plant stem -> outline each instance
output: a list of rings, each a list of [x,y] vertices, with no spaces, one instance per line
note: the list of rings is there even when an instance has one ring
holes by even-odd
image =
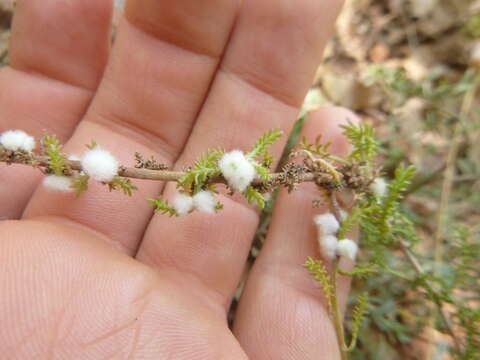
[[[454,346],[457,352],[461,352],[462,345],[459,340],[455,334],[450,322],[449,318],[447,314],[444,310],[442,304],[433,288],[426,282],[425,284],[430,292],[435,295],[433,298],[434,303],[441,317],[447,331],[450,336],[453,340]],[[408,247],[404,242],[400,242],[400,246],[402,251],[406,257],[413,267],[417,274],[422,275],[426,273],[419,261],[414,254],[410,251]]]
[[[118,175],[127,178],[146,180],[167,181],[177,181],[187,174],[181,171],[155,170],[140,168],[129,168],[121,166]],[[36,167],[44,168],[48,167],[48,157],[44,156],[37,156],[33,154],[30,160],[34,163]],[[316,179],[313,173],[305,173],[300,177],[299,182],[312,182]],[[70,161],[66,161],[72,170],[81,171],[82,169],[80,161]],[[11,164],[21,164],[28,165],[25,161],[25,159],[9,159],[7,160],[0,160],[0,162],[5,162]],[[226,183],[225,179],[221,176],[216,176],[209,181],[212,183]],[[273,173],[270,176],[272,182],[284,176],[284,173]],[[260,179],[255,179],[252,185],[261,185],[265,183]]]
[[[431,173],[417,179],[412,183],[405,193],[405,196],[407,196],[418,191],[420,189],[427,185],[428,185],[442,177],[446,167],[446,163],[440,166],[440,167],[433,171]]]
[[[338,258],[333,261],[332,278],[333,295],[332,300],[332,313],[335,330],[338,344],[342,360],[348,360],[348,349],[347,345],[345,341],[345,337],[343,323],[343,318],[340,307],[338,299],[338,292],[337,280],[339,264],[339,260]]]
[[[480,71],[477,71],[471,87],[466,93],[462,103],[459,117],[454,129],[453,138],[447,156],[442,187],[440,203],[438,214],[437,226],[434,238],[434,262],[433,275],[438,276],[441,270],[441,265],[443,257],[443,250],[442,241],[444,237],[446,228],[448,208],[453,185],[455,180],[456,170],[456,162],[462,141],[462,137],[464,130],[465,121],[468,117],[472,108],[480,79]],[[454,334],[442,309],[442,303],[437,304],[439,308],[440,312],[450,334]],[[456,339],[452,336],[454,340],[457,350],[459,349]],[[426,357],[433,358],[433,355]]]
[[[478,84],[480,81],[480,70],[475,77],[472,86],[466,94],[463,101],[459,118],[454,130],[453,138],[447,157],[442,188],[440,204],[438,215],[437,230],[434,239],[434,247],[435,251],[434,256],[434,260],[435,264],[434,269],[434,274],[438,276],[443,255],[443,248],[441,243],[444,236],[446,224],[449,201],[452,188],[455,178],[456,167],[455,166],[460,147],[466,118],[468,117],[472,107]]]

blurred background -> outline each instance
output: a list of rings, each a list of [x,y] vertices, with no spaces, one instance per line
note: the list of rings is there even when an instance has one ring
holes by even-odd
[[[452,354],[449,350],[451,341],[430,302],[418,295],[423,290],[410,282],[395,279],[389,274],[383,274],[353,284],[353,295],[366,289],[370,293],[371,303],[370,315],[361,334],[353,359],[480,359],[480,351],[480,215],[480,113],[478,91],[480,67],[480,0],[347,0],[336,27],[336,32],[326,49],[324,59],[318,70],[311,89],[306,98],[302,114],[326,104],[337,104],[353,109],[366,121],[374,125],[382,146],[383,174],[388,180],[401,162],[417,166],[417,174],[403,206],[411,221],[415,223],[420,240],[415,251],[426,271],[442,279],[442,289],[449,289],[464,306],[453,304],[445,309],[452,317],[454,330],[470,350],[462,354]],[[8,65],[8,43],[14,6],[12,0],[0,0],[0,65]],[[261,247],[270,217],[268,208],[263,216],[251,256],[252,262]],[[401,254],[392,253],[388,260],[407,277],[412,270],[399,265]],[[117,0],[117,19],[123,0]],[[459,271],[466,276],[460,279]]]

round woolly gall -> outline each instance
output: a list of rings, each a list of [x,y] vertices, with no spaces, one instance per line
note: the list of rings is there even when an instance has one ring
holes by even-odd
[[[323,213],[325,214],[318,215],[314,217],[314,223],[317,225],[319,233],[321,233],[324,235],[332,235],[337,233],[340,227],[340,225],[338,221],[335,216],[331,213]]]
[[[337,252],[339,256],[348,258],[352,260],[355,260],[358,250],[358,246],[353,240],[347,239],[343,239],[338,242],[337,248]]]
[[[0,135],[0,143],[5,149],[13,151],[17,151],[19,150],[28,152],[32,151],[35,147],[35,141],[33,137],[21,130],[10,130],[5,132]]]
[[[193,198],[193,204],[195,208],[196,209],[201,212],[208,213],[214,213],[216,204],[215,195],[210,191],[199,191]]]
[[[219,166],[223,176],[224,176],[232,190],[240,192],[244,192],[254,179],[256,175],[256,170],[252,164],[245,156],[241,150],[234,150],[223,155],[219,162]]]
[[[175,197],[172,202],[173,207],[179,216],[180,215],[185,215],[189,213],[193,208],[194,204],[193,203],[193,199],[192,197],[188,195],[183,193],[178,193]]]
[[[119,164],[116,158],[109,152],[99,147],[94,148],[86,152],[81,160],[81,165],[83,171],[94,179],[100,182],[111,182],[114,177],[118,175],[119,168]]]
[[[70,177],[57,175],[47,175],[43,180],[43,186],[49,190],[62,192],[67,193],[72,192],[75,190],[71,187],[72,185],[72,181]]]

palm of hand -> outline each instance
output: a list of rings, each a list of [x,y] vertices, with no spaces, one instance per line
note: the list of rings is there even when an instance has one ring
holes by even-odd
[[[144,199],[174,192],[174,186],[145,182],[132,199],[108,191],[96,184],[79,200],[37,188],[39,177],[29,169],[13,167],[1,172],[2,216],[23,220],[0,222],[0,320],[0,348],[5,359],[59,358],[78,359],[243,359],[331,359],[338,356],[334,335],[316,288],[300,266],[315,250],[311,203],[313,190],[305,187],[291,195],[280,194],[265,247],[250,274],[237,314],[232,334],[225,319],[228,307],[241,275],[258,219],[257,213],[239,201],[224,197],[225,210],[214,216],[198,214],[172,219],[152,214]],[[77,153],[93,138],[127,164],[136,150],[180,169],[209,147],[246,148],[265,130],[273,127],[290,128],[307,89],[338,6],[337,2],[245,1],[239,6],[236,1],[159,1],[128,2],[112,55],[108,56],[110,1],[78,0],[62,3],[52,0],[26,0],[18,4],[11,47],[11,66],[0,73],[0,129],[21,128],[39,137],[45,129],[67,140],[66,152]],[[340,109],[325,109],[316,114],[317,122],[308,122],[306,133],[326,133],[326,137],[336,141],[334,151],[344,151],[345,146],[335,125],[350,114]]]

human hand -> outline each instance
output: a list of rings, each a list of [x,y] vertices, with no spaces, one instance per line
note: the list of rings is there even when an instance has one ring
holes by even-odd
[[[173,219],[154,214],[145,200],[162,192],[169,198],[175,185],[136,181],[139,191],[131,198],[105,191],[104,187],[94,185],[79,199],[36,187],[40,176],[35,171],[14,165],[7,169],[3,164],[0,171],[1,216],[23,220],[0,222],[0,347],[3,359],[166,359],[333,359],[339,357],[333,328],[321,300],[321,292],[301,265],[309,255],[317,254],[312,206],[313,189],[303,185],[293,194],[280,193],[266,243],[250,274],[236,316],[232,334],[225,319],[233,293],[241,277],[259,215],[240,201],[224,197],[225,210],[215,215],[195,214]],[[79,154],[93,138],[127,164],[136,151],[178,168],[191,163],[202,152],[210,147],[247,148],[266,130],[274,127],[290,130],[313,76],[341,1],[248,0],[244,1],[148,0],[128,2],[113,50],[109,55],[111,2],[106,0],[19,0],[11,45],[11,66],[0,71],[0,130],[21,128],[38,137],[47,131],[67,141],[66,152]],[[342,153],[347,146],[337,125],[353,114],[341,109],[324,109],[311,116],[304,133],[319,134],[334,142],[332,151]],[[275,148],[277,157],[281,151],[281,143]]]

